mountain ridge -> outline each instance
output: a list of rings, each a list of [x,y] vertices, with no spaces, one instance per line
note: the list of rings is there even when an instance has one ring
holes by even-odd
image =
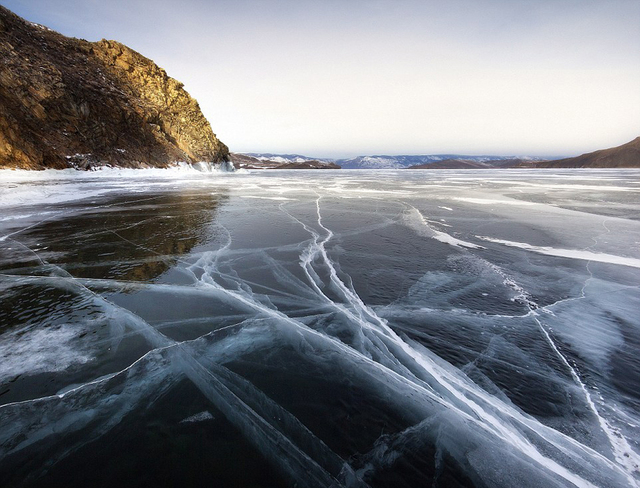
[[[598,150],[573,157],[551,158],[524,156],[507,156],[481,155],[475,156],[452,154],[396,155],[367,155],[344,159],[312,158],[298,154],[246,153],[257,159],[267,160],[294,163],[298,160],[333,162],[345,169],[475,169],[502,168],[640,168],[640,136],[625,144],[610,148]]]
[[[271,153],[253,153],[259,156],[251,156],[251,153],[230,153],[230,160],[233,164],[235,168],[242,169],[342,169],[339,165],[327,160],[312,159],[307,157],[295,154],[279,155]]]
[[[491,161],[496,161],[517,159],[522,160],[531,160],[533,161],[543,159],[533,157],[523,156],[519,157],[513,156],[479,155],[475,156],[455,154],[426,154],[422,155],[380,155],[360,156],[349,159],[336,161],[344,168],[363,169],[397,169],[408,168],[412,166],[427,165],[444,161],[464,161],[472,163],[481,163]]]
[[[342,159],[314,158],[298,154],[254,153],[239,153],[242,155],[265,161],[285,163],[292,163],[308,161],[317,161],[336,164],[345,169],[400,169],[420,165],[428,166],[432,164],[441,163],[439,167],[446,163],[460,162],[459,167],[499,167],[512,166],[522,163],[539,161],[544,158],[523,156],[519,157],[513,156],[480,155],[474,156],[451,154],[411,155],[366,155]],[[433,169],[438,167],[433,165]]]
[[[541,168],[640,168],[640,136],[627,143],[611,148],[598,150],[575,157],[537,163],[536,167]]]

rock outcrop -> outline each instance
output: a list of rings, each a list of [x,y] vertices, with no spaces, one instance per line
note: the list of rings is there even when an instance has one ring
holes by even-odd
[[[151,60],[115,41],[90,42],[65,36],[39,25],[27,22],[0,5],[0,167],[32,169],[78,167],[86,169],[98,163],[126,167],[164,167],[178,161],[219,163],[228,160],[229,150],[215,135],[195,100],[184,90],[182,84],[169,76]]]

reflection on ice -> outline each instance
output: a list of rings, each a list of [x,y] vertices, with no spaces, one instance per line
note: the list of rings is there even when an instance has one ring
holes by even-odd
[[[640,223],[624,213],[638,204],[636,191],[619,178],[616,185],[629,191],[610,192],[621,203],[606,210],[615,223],[616,241],[611,241],[601,213],[592,213],[585,192],[616,172],[591,175],[588,185],[570,181],[562,191],[574,192],[570,209],[545,191],[558,181],[553,172],[541,172],[523,194],[511,189],[519,171],[477,173],[354,172],[243,174],[195,182],[148,178],[146,189],[126,178],[105,178],[111,197],[20,213],[1,221],[0,301],[0,483],[4,485],[91,484],[120,453],[114,446],[129,443],[128,462],[117,464],[131,486],[148,478],[146,458],[153,451],[153,463],[183,477],[200,450],[214,457],[199,465],[199,476],[258,486],[637,486],[639,481],[640,387],[637,260],[633,246]],[[95,182],[62,181],[90,194]],[[621,245],[632,249],[622,259]]]

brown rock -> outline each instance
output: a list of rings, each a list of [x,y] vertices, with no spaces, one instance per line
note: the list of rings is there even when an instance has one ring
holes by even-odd
[[[576,157],[538,163],[535,167],[544,168],[640,168],[640,137],[638,137],[628,143],[612,148],[600,150],[580,155]]]
[[[196,162],[203,161],[216,163],[228,160],[228,149],[213,133],[197,102],[184,90],[182,84],[169,76],[152,61],[118,42],[103,40],[95,43],[68,37],[24,20],[0,5],[0,167],[32,169],[63,168],[70,166],[90,167],[96,163],[128,167],[163,167],[178,161]]]

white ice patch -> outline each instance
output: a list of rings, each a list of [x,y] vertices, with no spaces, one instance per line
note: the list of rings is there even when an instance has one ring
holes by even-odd
[[[532,298],[530,294],[524,289],[508,274],[500,267],[486,260],[481,261],[490,269],[501,277],[504,285],[512,289],[517,294],[511,298],[511,301],[524,304],[532,310],[537,309],[539,306]]]
[[[482,246],[458,239],[444,232],[437,230],[430,225],[419,210],[415,208],[410,208],[412,209],[405,213],[404,219],[407,225],[414,230],[420,235],[425,236],[456,247],[462,247],[474,249],[484,248]]]
[[[64,324],[60,327],[42,328],[30,331],[18,336],[14,334],[6,334],[0,337],[0,378],[12,377],[25,374],[31,375],[41,373],[63,371],[72,366],[86,363],[92,360],[92,356],[78,347],[77,338],[82,331],[73,325]]]
[[[218,165],[208,165],[197,163],[193,166],[187,163],[177,163],[169,168],[133,169],[101,167],[94,171],[78,171],[74,169],[34,171],[22,170],[0,170],[0,208],[12,207],[58,204],[93,198],[107,194],[125,191],[145,191],[152,185],[194,184],[192,182],[209,182],[214,179],[218,182],[236,173],[218,168]]]
[[[46,212],[31,213],[23,214],[19,214],[2,217],[0,218],[0,222],[19,220],[25,219],[33,217],[38,217],[54,213],[56,212],[48,211],[44,211]]]
[[[295,200],[295,199],[284,197],[275,197],[259,196],[245,195],[241,195],[242,198],[257,199],[267,200],[286,201],[291,201]]]
[[[24,205],[45,204],[52,204],[68,202],[100,196],[108,192],[106,189],[94,188],[87,188],[87,186],[60,184],[32,185],[24,184],[19,186],[21,187],[4,190],[0,193],[0,207],[15,207]]]
[[[454,200],[464,202],[476,204],[481,205],[512,205],[527,206],[538,205],[534,202],[530,202],[514,199],[492,199],[482,198],[460,197],[455,197]]]
[[[215,419],[214,418],[214,416],[208,411],[203,411],[201,412],[186,418],[180,421],[181,424],[189,423],[193,423],[211,420]]]
[[[621,191],[623,192],[634,191],[634,188],[630,187],[615,186],[606,184],[600,185],[568,184],[546,183],[539,183],[510,180],[487,180],[487,182],[500,184],[503,185],[514,185],[525,186],[533,188],[541,188],[547,190],[587,191]]]
[[[546,246],[535,246],[530,244],[504,240],[483,236],[475,236],[478,238],[485,241],[501,244],[512,247],[515,247],[542,254],[573,259],[590,261],[627,266],[631,267],[640,268],[640,259],[620,256],[583,250],[555,248]]]

